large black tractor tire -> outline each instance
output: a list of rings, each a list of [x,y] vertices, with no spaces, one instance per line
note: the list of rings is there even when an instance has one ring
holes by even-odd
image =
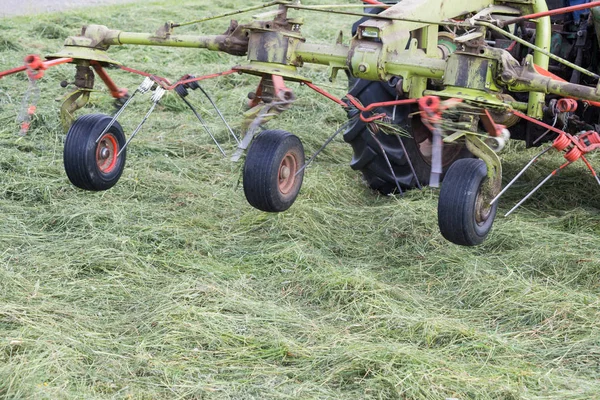
[[[364,179],[369,187],[384,194],[396,193],[398,185],[403,190],[411,189],[429,183],[431,168],[431,133],[422,123],[418,115],[410,116],[419,109],[412,105],[396,106],[395,112],[393,107],[376,108],[373,113],[385,113],[391,118],[393,123],[407,132],[408,136],[400,136],[371,129],[368,124],[356,118],[356,123],[352,124],[344,134],[344,140],[352,146],[354,153],[351,163],[353,169],[362,172]],[[375,82],[358,79],[354,81],[349,93],[358,99],[365,106],[372,103],[396,100],[396,89],[385,82]],[[443,151],[443,169],[444,173],[455,160],[472,156],[463,144],[458,144],[445,144]],[[353,110],[348,117],[355,117],[358,110]],[[388,165],[387,159],[393,168]]]
[[[122,127],[117,121],[110,127],[106,133],[102,134],[104,130],[113,118],[103,114],[87,114],[74,121],[67,134],[65,142],[63,155],[65,172],[72,184],[82,189],[92,191],[101,191],[109,189],[117,183],[124,169],[126,158],[126,151],[122,150],[126,140]]]

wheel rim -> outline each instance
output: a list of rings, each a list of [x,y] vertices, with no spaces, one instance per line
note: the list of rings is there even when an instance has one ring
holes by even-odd
[[[481,226],[487,221],[491,214],[493,206],[490,203],[488,196],[484,195],[481,190],[478,193],[475,204],[475,218],[477,225]]]
[[[287,152],[280,164],[278,171],[278,187],[279,191],[283,194],[288,194],[292,189],[295,185],[296,181],[296,175],[298,171],[298,163],[296,157],[292,152]]]
[[[117,155],[119,150],[119,146],[116,137],[111,133],[107,133],[99,140],[96,149],[96,160],[97,166],[100,172],[106,174],[110,173],[115,169],[117,162]]]

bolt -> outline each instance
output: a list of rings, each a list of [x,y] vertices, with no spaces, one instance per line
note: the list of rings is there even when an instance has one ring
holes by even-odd
[[[360,73],[366,73],[368,70],[369,69],[367,64],[363,63],[361,63],[358,68]]]
[[[101,149],[100,154],[100,158],[104,160],[108,159],[110,155],[110,150],[106,147],[105,147]]]
[[[515,80],[513,74],[507,71],[504,71],[500,76],[501,80],[506,83],[509,83]]]

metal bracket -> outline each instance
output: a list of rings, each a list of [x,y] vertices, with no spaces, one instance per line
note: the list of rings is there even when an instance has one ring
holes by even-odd
[[[502,171],[501,160],[494,150],[489,147],[480,137],[474,134],[466,133],[465,135],[467,148],[474,156],[483,160],[487,167],[487,172],[488,180],[484,187],[486,198],[490,201],[500,192],[502,185]]]

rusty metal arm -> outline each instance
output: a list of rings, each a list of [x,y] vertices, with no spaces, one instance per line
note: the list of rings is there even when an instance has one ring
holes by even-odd
[[[77,59],[119,64],[110,59],[106,52],[110,46],[121,45],[140,45],[197,48],[203,48],[215,51],[221,51],[238,56],[247,54],[249,41],[247,30],[233,21],[224,34],[218,35],[197,36],[193,35],[173,35],[171,25],[167,23],[155,33],[146,33],[126,32],[118,30],[114,30],[102,25],[89,25],[83,27],[80,35],[70,37],[66,39],[62,50],[48,57],[54,58],[67,56]]]
[[[565,97],[574,98],[583,100],[596,101],[600,101],[600,93],[597,87],[593,87],[566,82],[543,75],[537,72],[532,57],[528,56],[523,67],[515,60],[505,56],[502,60],[502,72],[499,77],[499,81],[513,91],[518,92],[523,92],[534,91],[546,94],[553,94]]]
[[[229,36],[223,35],[204,36],[184,35],[171,35],[165,38],[157,37],[151,34],[144,33],[122,32],[118,32],[117,34],[106,37],[102,43],[108,46],[119,45],[133,45],[156,46],[194,48],[202,48],[214,51],[223,51],[235,55],[245,55],[247,52],[247,42],[242,41],[235,43]]]

